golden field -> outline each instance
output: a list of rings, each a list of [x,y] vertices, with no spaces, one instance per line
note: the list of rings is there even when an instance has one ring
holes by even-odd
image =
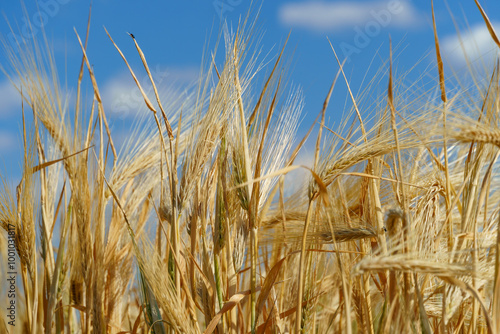
[[[368,107],[363,96],[353,94],[343,69],[343,59],[336,59],[339,66],[321,111],[304,137],[297,136],[302,105],[301,92],[287,89],[286,42],[270,63],[259,63],[252,33],[256,23],[248,16],[236,31],[223,26],[220,50],[226,59],[221,67],[209,59],[193,92],[183,101],[166,100],[159,94],[139,40],[130,36],[144,67],[132,68],[116,43],[109,37],[137,84],[148,110],[147,126],[133,128],[120,150],[113,141],[97,80],[86,49],[86,36],[78,36],[82,56],[76,98],[71,105],[59,78],[47,40],[19,44],[23,53],[6,50],[10,64],[1,64],[5,75],[13,79],[23,103],[22,118],[23,163],[21,180],[13,188],[4,176],[0,195],[2,310],[0,333],[468,333],[500,333],[500,194],[498,160],[500,153],[500,70],[497,63],[482,74],[471,67],[473,84],[448,86],[452,78],[445,77],[435,25],[435,49],[434,88],[440,97],[429,101],[426,95],[417,96],[393,72],[392,52],[380,75],[369,79],[371,87],[384,86],[383,93]],[[350,106],[335,129],[327,122],[329,98],[336,85],[347,85]],[[314,148],[311,164],[304,167],[295,161],[307,142]],[[303,185],[285,189],[287,183],[299,182],[284,175],[301,170],[308,175]],[[493,41],[500,47],[499,38],[482,7],[476,2]],[[154,91],[148,95],[137,76],[146,74]],[[91,97],[84,94],[83,78],[90,80]],[[256,80],[256,72],[266,68],[266,80]],[[15,313],[8,313],[14,299]]]

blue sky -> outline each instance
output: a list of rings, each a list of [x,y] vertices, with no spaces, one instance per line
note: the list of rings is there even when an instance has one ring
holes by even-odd
[[[288,78],[294,84],[302,87],[305,98],[304,116],[301,133],[305,132],[321,108],[323,101],[338,67],[327,38],[331,41],[341,59],[348,58],[345,70],[354,91],[364,88],[362,81],[382,66],[389,53],[389,35],[396,50],[395,68],[401,73],[413,69],[407,80],[425,75],[435,81],[433,37],[430,1],[388,0],[335,1],[303,0],[267,0],[262,3],[257,25],[264,35],[260,44],[265,55],[271,50],[268,60],[278,53],[290,30],[291,35],[287,48],[287,57],[291,60]],[[235,27],[240,17],[245,15],[249,9],[249,1],[237,0],[146,1],[112,0],[93,0],[88,54],[104,99],[105,110],[118,137],[125,136],[137,110],[143,107],[140,99],[136,96],[135,87],[126,67],[103,30],[104,25],[138,72],[143,68],[128,32],[133,33],[144,52],[155,75],[165,87],[177,86],[185,87],[197,77],[205,50],[213,46],[223,18]],[[10,22],[16,34],[22,35],[26,25],[25,16],[29,17],[36,30],[33,38],[43,37],[39,28],[41,22],[55,53],[61,82],[67,82],[69,89],[75,88],[81,57],[81,52],[73,28],[84,38],[90,1],[76,0],[39,0],[26,3],[26,15],[19,1],[1,1],[0,8],[3,16],[0,20],[0,33],[8,42],[10,30],[5,18]],[[464,68],[465,62],[453,18],[457,23],[465,49],[473,60],[481,56],[488,62],[498,53],[488,34],[480,14],[473,0],[456,0],[448,2],[436,0],[435,5],[439,35],[443,53],[447,60],[446,71]],[[18,178],[22,152],[20,144],[21,110],[19,97],[4,75],[0,72],[0,172],[10,180]],[[330,125],[338,120],[345,107],[346,96],[345,83],[338,81],[329,110]],[[500,33],[500,2],[496,0],[482,0],[481,4]],[[0,64],[7,65],[3,49],[0,53]],[[383,93],[386,87],[386,82],[373,89]],[[261,4],[257,1],[254,9]]]

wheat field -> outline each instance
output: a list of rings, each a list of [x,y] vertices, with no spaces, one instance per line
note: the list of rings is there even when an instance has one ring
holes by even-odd
[[[4,174],[0,194],[1,333],[414,333],[500,333],[500,253],[498,159],[500,152],[500,71],[498,62],[484,73],[473,72],[473,85],[452,85],[444,73],[434,15],[436,68],[432,68],[437,99],[420,96],[393,74],[393,55],[381,65],[387,74],[373,77],[370,86],[385,88],[369,107],[351,91],[343,66],[343,59],[335,58],[339,66],[322,109],[312,124],[300,123],[303,100],[301,91],[286,89],[286,41],[270,63],[259,63],[252,33],[257,22],[248,15],[235,30],[224,24],[218,49],[226,57],[222,67],[209,60],[193,92],[182,103],[161,99],[139,41],[130,35],[144,66],[133,69],[109,33],[109,41],[116,49],[141,92],[148,111],[147,127],[133,128],[121,149],[114,144],[97,80],[86,52],[87,36],[76,36],[81,46],[81,64],[75,102],[70,105],[47,40],[18,41],[23,53],[5,48],[10,64],[0,64],[5,75],[12,79],[22,101],[22,178],[12,187]],[[347,85],[351,105],[335,128],[327,123],[330,95],[337,85]],[[295,162],[306,142],[315,147],[313,161],[308,167]],[[307,174],[306,181],[289,192],[285,175],[301,170]],[[500,40],[482,7],[475,1],[494,42],[500,47]],[[146,73],[154,90],[148,96],[136,76]],[[83,77],[90,79],[91,96],[84,94]],[[254,77],[264,67],[268,76],[262,83]],[[303,138],[298,135],[298,125],[311,127]]]

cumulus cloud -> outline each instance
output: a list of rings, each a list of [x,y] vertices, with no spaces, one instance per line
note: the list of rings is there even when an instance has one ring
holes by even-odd
[[[17,112],[21,110],[21,96],[14,87],[8,80],[3,80],[5,81],[0,82],[0,119],[4,119],[8,118],[12,116]]]
[[[354,2],[355,1],[343,1],[331,2],[314,0],[314,1],[295,2],[284,4],[279,10],[279,18],[281,23],[287,26],[304,28],[320,32],[329,32],[352,28],[356,26],[366,24],[371,21],[375,21],[382,26],[391,26],[403,28],[416,26],[421,22],[420,18],[421,16],[417,9],[407,0],[386,0]]]
[[[305,185],[311,180],[311,173],[307,170],[303,168],[299,168],[288,173],[285,177],[284,188],[285,186],[285,197],[296,193],[299,191],[304,190]],[[304,147],[299,153],[293,165],[299,165],[308,167],[313,169],[314,157],[314,147],[310,148]]]
[[[2,155],[13,151],[17,149],[18,147],[17,138],[15,134],[2,130],[0,130],[0,155]]]
[[[145,104],[141,93],[131,76],[129,72],[123,72],[114,77],[110,78],[103,87],[103,103],[107,112],[113,117],[125,118],[128,117],[134,117],[144,112],[149,112]],[[198,75],[198,70],[193,68],[173,68],[157,67],[151,69],[152,74],[159,92],[162,102],[167,102],[171,99],[176,97],[171,95],[175,93],[171,87],[185,87],[194,82]],[[145,73],[142,77],[138,77],[139,82],[151,101],[155,101],[154,92],[148,76]]]
[[[470,28],[471,29],[458,35],[450,36],[443,38],[441,45],[445,59],[449,61],[452,66],[464,66],[469,61],[476,64],[479,61],[483,61],[487,66],[491,65],[500,54],[498,47],[494,42],[487,28],[483,22]],[[493,24],[497,32],[500,31],[500,23],[497,22]]]

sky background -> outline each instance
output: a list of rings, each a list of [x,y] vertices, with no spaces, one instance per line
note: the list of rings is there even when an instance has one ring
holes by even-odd
[[[367,87],[367,79],[383,65],[389,54],[389,37],[395,51],[394,67],[397,75],[413,70],[406,77],[409,82],[418,78],[436,81],[434,44],[430,1],[389,0],[332,1],[302,0],[267,0],[262,3],[257,23],[258,31],[264,34],[259,44],[265,61],[273,61],[291,31],[286,53],[290,66],[287,76],[291,83],[302,88],[305,100],[300,135],[305,133],[320,110],[338,67],[328,40],[332,43],[341,59],[348,58],[344,70],[355,93]],[[146,75],[128,32],[133,33],[145,54],[149,65],[162,91],[169,95],[173,87],[186,88],[198,77],[204,56],[214,45],[223,19],[236,28],[240,17],[245,16],[250,7],[249,1],[237,0],[146,1],[112,0],[93,0],[88,53],[103,97],[105,110],[118,142],[130,134],[130,125],[138,113],[146,112],[136,87],[124,63],[105,33],[104,25],[122,50],[141,81]],[[14,33],[25,38],[42,38],[42,26],[53,49],[58,66],[60,81],[74,92],[82,55],[74,30],[84,39],[87,23],[90,1],[76,0],[53,0],[25,1],[25,13],[20,2],[1,0],[0,36],[9,43],[11,31],[7,22],[11,23]],[[473,0],[452,0],[447,4],[441,0],[436,0],[434,5],[442,51],[446,61],[446,73],[451,74],[452,68],[460,73],[467,66],[457,34],[459,30],[464,49],[472,60],[482,58],[486,64],[491,63],[498,52],[489,35],[482,18]],[[0,173],[8,180],[17,184],[21,174],[19,170],[22,156],[21,137],[21,99],[4,74],[0,72]],[[338,81],[328,111],[329,124],[333,127],[346,107],[346,90],[344,81]],[[500,0],[482,0],[481,4],[500,34]],[[369,88],[383,95],[388,82],[383,80],[383,85]],[[33,22],[34,34],[28,34],[26,16]],[[3,48],[0,52],[0,63],[8,68]],[[253,7],[254,13],[261,3],[257,0]],[[91,97],[91,86],[88,85],[86,94]],[[307,149],[301,159],[308,160]],[[223,44],[218,53],[223,55]]]

